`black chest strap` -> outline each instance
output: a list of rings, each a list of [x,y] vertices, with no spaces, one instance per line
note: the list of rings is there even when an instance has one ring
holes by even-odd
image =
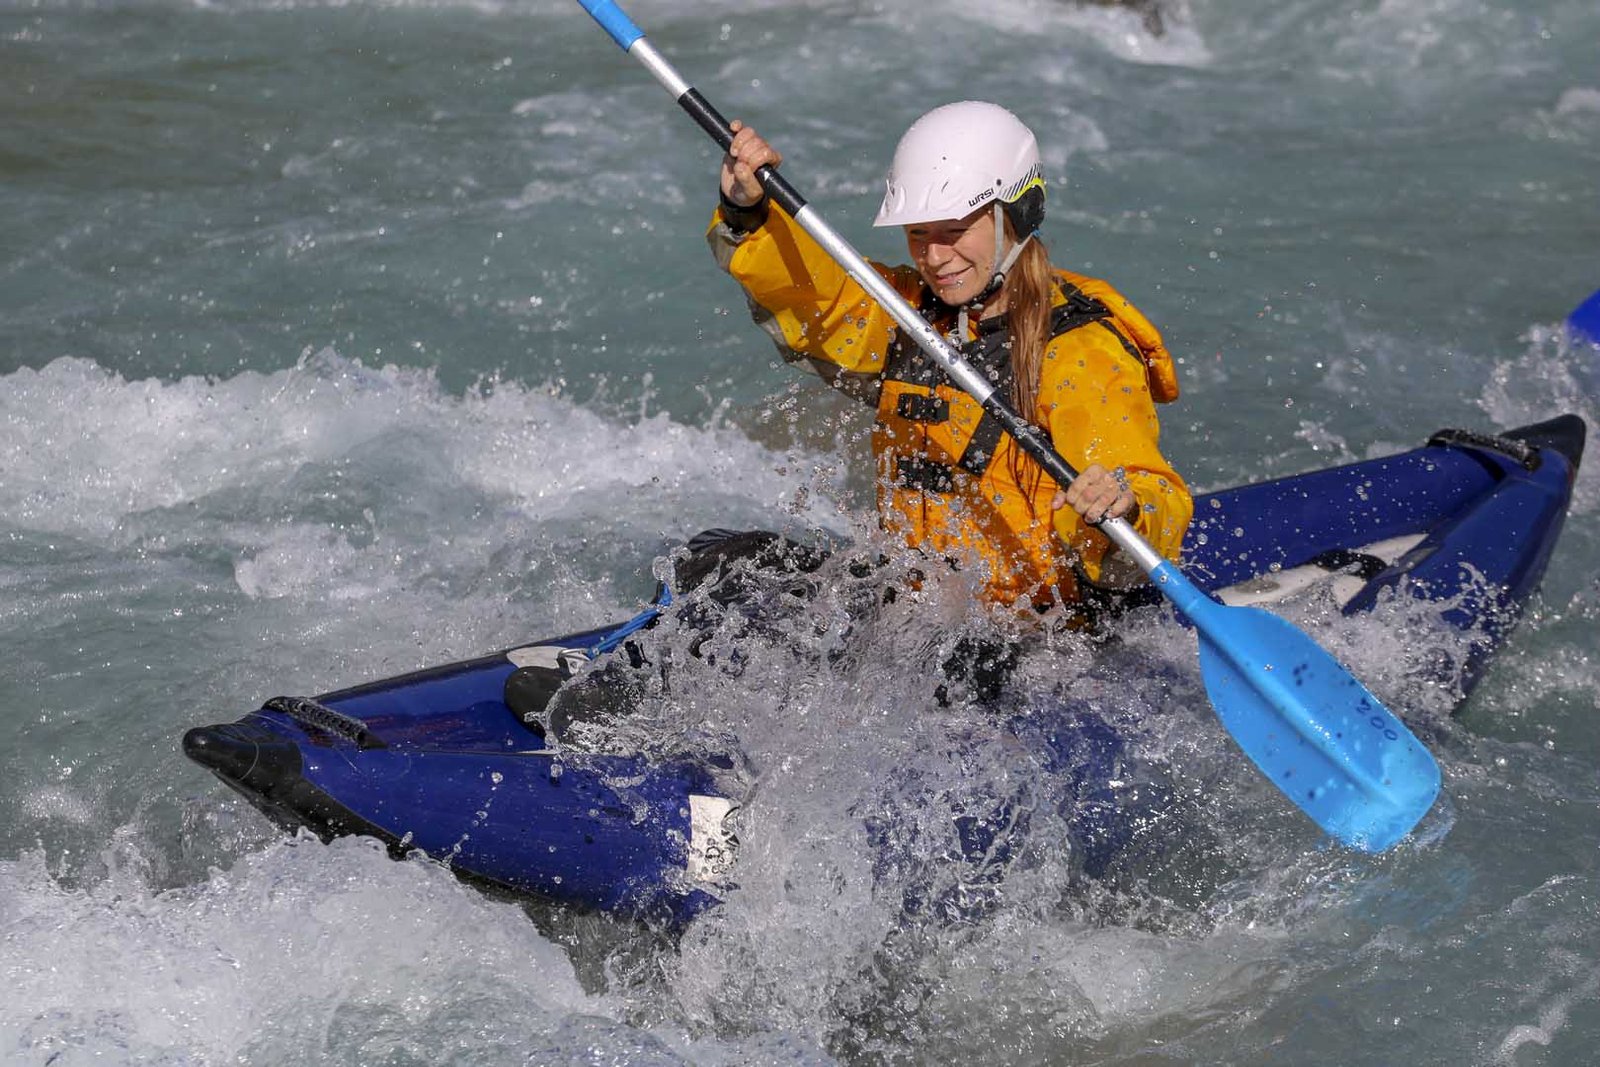
[[[983,474],[997,451],[1004,433],[1000,422],[985,410],[954,467],[922,457],[899,457],[896,466],[896,482],[907,488],[942,494],[952,490],[956,468],[975,477]],[[911,421],[938,423],[949,418],[949,404],[931,393],[936,386],[953,384],[946,372],[910,340],[897,335],[885,364],[884,379],[927,387],[930,395],[900,394],[896,414]],[[1005,319],[999,317],[980,323],[978,338],[957,345],[958,351],[1003,395],[1012,395],[1015,375],[1011,357],[1011,334]],[[1089,324],[1109,319],[1112,314],[1103,303],[1060,279],[1056,282],[1065,300],[1053,310],[1049,341]],[[945,306],[925,290],[919,311],[929,319]]]

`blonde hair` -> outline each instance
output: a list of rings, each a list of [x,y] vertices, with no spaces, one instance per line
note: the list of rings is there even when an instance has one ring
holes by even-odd
[[[1011,401],[1018,413],[1029,422],[1046,429],[1037,412],[1044,354],[1051,338],[1054,276],[1046,249],[1036,235],[1023,249],[1007,274],[1004,284],[1011,351],[1010,360],[1012,370]],[[1017,448],[1012,454],[1012,473],[1032,509],[1032,502],[1044,470]],[[1007,236],[1016,239],[1008,218],[1005,224]]]

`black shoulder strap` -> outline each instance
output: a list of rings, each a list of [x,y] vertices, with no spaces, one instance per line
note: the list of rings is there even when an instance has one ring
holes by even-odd
[[[1052,319],[1051,340],[1080,327],[1109,318],[1112,314],[1103,302],[1086,294],[1075,285],[1058,278],[1057,284],[1065,302],[1055,308]]]
[[[1105,305],[1064,280],[1057,279],[1057,284],[1065,299],[1064,303],[1056,307],[1052,316],[1050,341],[1081,327],[1110,318],[1111,313]],[[956,465],[973,475],[979,475],[985,470],[998,448],[1004,431],[996,418],[985,412]],[[995,386],[1009,391],[1011,380],[1008,360],[1006,380],[1003,384],[997,381]]]
[[[1105,323],[1105,329],[1114,336],[1125,351],[1143,368],[1146,363],[1146,357],[1122,331],[1111,326],[1108,321],[1113,317],[1109,308],[1101,301],[1084,293],[1075,286],[1063,280],[1057,281],[1066,299],[1065,303],[1056,308],[1052,325],[1052,339],[1079,327],[1096,323]]]
[[[883,378],[931,388],[951,382],[947,375],[910,340],[897,334],[886,360]],[[1050,341],[1078,328],[1111,318],[1111,313],[1104,303],[1082,292],[1079,288],[1059,278],[1055,281],[1065,301],[1056,307],[1052,315]],[[1013,369],[1009,358],[1009,329],[993,331],[961,347],[963,354],[973,360],[1003,395],[1011,393]],[[1004,431],[998,420],[985,411],[955,466],[975,477],[986,471],[1001,442]],[[922,488],[945,493],[950,487],[949,468],[943,468],[943,476],[912,479]],[[926,288],[918,310],[926,319],[937,313],[939,303]]]

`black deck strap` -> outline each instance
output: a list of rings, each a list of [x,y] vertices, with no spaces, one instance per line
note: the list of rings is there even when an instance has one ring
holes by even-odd
[[[1482,449],[1497,452],[1510,458],[1529,471],[1536,470],[1540,463],[1538,447],[1518,439],[1462,429],[1447,428],[1435,432],[1427,441],[1427,446],[1461,447]]]
[[[1324,552],[1308,560],[1308,564],[1318,567],[1329,572],[1348,572],[1364,581],[1371,581],[1389,567],[1388,563],[1378,556],[1349,549],[1340,548]]]
[[[363,720],[337,711],[308,698],[280,696],[267,700],[262,707],[281,712],[300,724],[329,733],[353,742],[363,749],[387,748],[386,744],[374,734]]]

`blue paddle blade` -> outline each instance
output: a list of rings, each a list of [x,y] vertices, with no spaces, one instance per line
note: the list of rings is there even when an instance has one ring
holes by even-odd
[[[1271,782],[1327,832],[1348,847],[1369,852],[1382,852],[1404,837],[1429,810],[1440,788],[1440,772],[1434,759],[1400,720],[1315,641],[1288,622],[1261,609],[1225,606],[1211,599],[1167,560],[1148,570],[1157,588],[1192,621],[1199,635],[1202,673],[1213,709],[1239,745]]]
[[[1402,722],[1321,647],[1287,621],[1260,609],[1224,606],[1208,600],[1189,614],[1199,630],[1202,672],[1213,707],[1238,744],[1272,782],[1321,827],[1345,845],[1366,852],[1382,852],[1403,838],[1430,809],[1441,785],[1438,764]]]

